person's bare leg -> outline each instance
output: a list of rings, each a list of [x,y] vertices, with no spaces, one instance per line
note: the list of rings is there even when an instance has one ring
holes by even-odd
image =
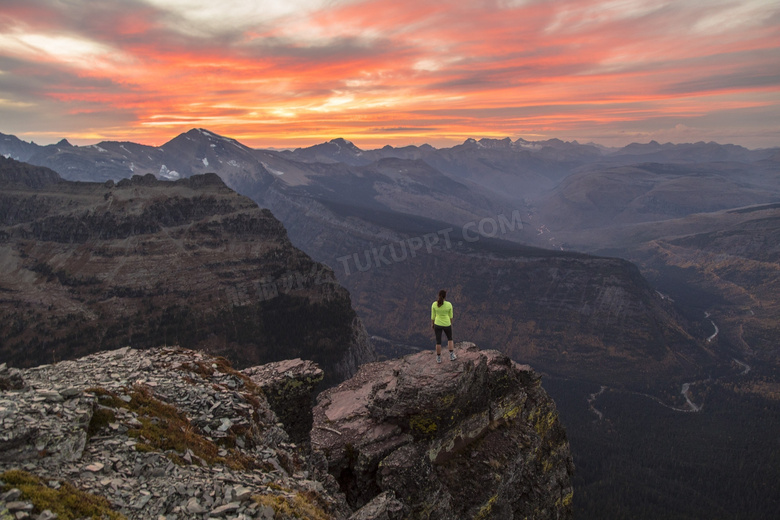
[[[441,353],[442,349],[441,344],[436,344],[436,353],[437,355],[441,355]]]
[[[454,342],[453,340],[449,340],[448,343],[448,348],[449,352],[453,352],[454,350]]]

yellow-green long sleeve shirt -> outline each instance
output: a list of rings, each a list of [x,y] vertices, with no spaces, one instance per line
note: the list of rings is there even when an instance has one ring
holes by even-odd
[[[434,301],[431,308],[431,318],[434,322],[435,325],[443,326],[445,327],[451,325],[451,320],[453,316],[453,308],[451,303],[445,300],[441,307],[438,306],[438,302]]]

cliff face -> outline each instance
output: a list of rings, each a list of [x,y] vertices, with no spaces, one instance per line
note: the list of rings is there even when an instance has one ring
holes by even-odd
[[[0,265],[0,356],[11,365],[28,366],[81,356],[99,350],[118,348],[128,345],[143,348],[176,343],[225,356],[239,367],[297,357],[312,359],[322,366],[329,384],[350,377],[361,363],[375,359],[363,326],[352,309],[349,294],[338,283],[330,269],[315,262],[290,244],[285,230],[269,211],[259,209],[254,202],[233,192],[213,173],[172,182],[158,181],[151,175],[102,184],[61,181],[52,172],[0,158]]]
[[[324,452],[329,470],[352,507],[385,507],[386,518],[468,519],[545,518],[570,518],[571,511],[573,463],[565,433],[559,422],[554,404],[541,387],[539,378],[529,366],[519,365],[495,350],[481,351],[470,342],[456,345],[457,360],[438,363],[429,351],[390,361],[364,365],[353,378],[320,394],[315,410],[311,441],[314,449]]]
[[[306,246],[316,260],[332,265],[337,276],[353,297],[353,304],[371,334],[398,344],[432,347],[433,336],[427,327],[430,307],[439,289],[445,288],[456,309],[454,329],[457,339],[468,338],[479,344],[489,344],[514,358],[531,364],[537,369],[567,377],[644,389],[660,380],[689,377],[712,361],[710,356],[691,335],[688,322],[650,286],[633,264],[621,259],[539,249],[486,238],[468,242],[463,237],[469,235],[472,241],[476,232],[463,227],[429,223],[415,234],[391,231],[394,224],[350,218],[339,219],[322,204],[286,195],[286,191],[268,191],[265,202],[284,223],[294,243]],[[428,248],[425,239],[438,242]]]
[[[539,379],[529,367],[518,365],[496,351],[480,351],[472,344],[457,344],[458,360],[437,365],[430,353],[364,366],[354,378],[323,393],[315,410],[311,438],[301,432],[306,420],[311,425],[310,388],[323,374],[311,361],[289,360],[236,371],[224,359],[176,346],[138,350],[127,347],[32,369],[0,368],[0,511],[32,513],[35,518],[125,517],[130,519],[189,518],[348,520],[571,518],[571,455],[552,402],[541,388]],[[292,434],[300,437],[298,443],[290,443]]]

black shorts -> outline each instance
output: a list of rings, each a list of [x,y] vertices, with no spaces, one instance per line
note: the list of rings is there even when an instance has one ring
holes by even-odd
[[[452,326],[444,326],[434,325],[434,329],[436,337],[436,344],[440,346],[441,342],[442,332],[446,334],[448,341],[452,341]]]

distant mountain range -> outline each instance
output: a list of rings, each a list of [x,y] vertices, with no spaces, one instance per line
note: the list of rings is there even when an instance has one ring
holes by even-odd
[[[467,139],[463,144],[448,148],[437,149],[429,145],[394,148],[389,145],[377,150],[362,150],[349,141],[340,138],[306,148],[282,151],[252,149],[231,138],[221,136],[204,129],[193,129],[158,147],[125,142],[106,141],[86,146],[73,146],[65,138],[56,144],[43,146],[23,141],[12,135],[0,134],[0,155],[40,166],[56,166],[56,170],[66,179],[96,181],[125,178],[131,175],[151,173],[162,178],[174,179],[217,170],[233,171],[252,170],[269,158],[284,158],[296,163],[340,163],[351,166],[364,166],[389,158],[423,161],[446,174],[479,179],[499,186],[510,178],[532,184],[548,184],[584,165],[622,165],[651,162],[689,164],[693,163],[778,161],[780,147],[760,150],[751,150],[735,145],[702,142],[689,144],[656,143],[634,144],[615,149],[558,140],[534,141],[503,139]],[[484,179],[489,173],[500,179]]]

